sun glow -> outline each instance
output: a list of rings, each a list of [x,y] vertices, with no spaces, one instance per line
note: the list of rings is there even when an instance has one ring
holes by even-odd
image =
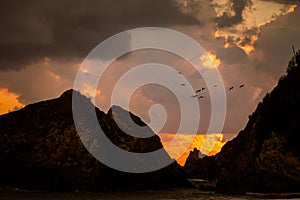
[[[210,69],[218,68],[220,66],[221,62],[217,57],[216,54],[213,53],[209,51],[207,53],[202,55],[200,58],[200,59],[202,62],[204,67]]]
[[[5,114],[9,112],[16,110],[14,109],[19,109],[24,107],[26,105],[19,101],[19,95],[15,94],[16,93],[9,92],[7,88],[4,88],[0,89],[0,114]]]
[[[95,98],[95,97],[100,95],[101,94],[101,90],[98,89],[94,90],[94,88],[91,84],[85,83],[82,85],[84,86],[83,89],[80,90],[81,93],[86,96],[91,98],[91,97]]]
[[[197,134],[194,139],[193,136],[188,134],[176,134],[160,133],[158,134],[161,139],[163,146],[169,145],[170,141],[175,142],[173,146],[165,149],[172,158],[178,157],[179,152],[181,152],[182,148],[185,148],[188,143],[192,142],[188,149],[177,160],[178,163],[183,166],[185,164],[186,160],[189,155],[190,151],[192,151],[195,147],[203,153],[205,153],[210,156],[220,152],[221,148],[224,146],[227,141],[224,138],[223,134]],[[174,139],[175,137],[176,135],[176,140]]]

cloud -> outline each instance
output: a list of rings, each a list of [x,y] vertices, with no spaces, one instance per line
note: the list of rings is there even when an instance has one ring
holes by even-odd
[[[0,115],[3,114],[13,111],[17,109],[23,108],[25,106],[24,104],[20,102],[19,97],[20,96],[16,94],[12,92],[11,92],[6,88],[1,88],[0,91]]]
[[[217,16],[216,20],[218,28],[220,28],[229,27],[237,24],[242,22],[243,21],[243,17],[242,15],[245,8],[251,5],[251,0],[225,0],[219,1],[221,0],[212,0],[212,4],[215,8],[215,9]]]
[[[236,63],[243,63],[247,62],[248,58],[246,53],[241,49],[236,46],[231,46],[227,48],[222,48],[218,49],[216,53],[222,62],[223,64],[228,65]]]
[[[217,16],[216,21],[216,25],[217,29],[215,33],[215,38],[224,38],[226,48],[231,45],[235,45],[244,50],[248,55],[254,50],[254,46],[255,42],[259,39],[261,28],[270,23],[276,21],[278,17],[286,15],[292,13],[297,6],[296,1],[285,1],[285,3],[282,1],[246,0],[225,0],[221,1],[213,0],[212,5],[215,7],[215,11]]]
[[[248,116],[256,107],[261,98],[275,86],[279,77],[284,73],[289,59],[292,55],[291,46],[300,47],[299,28],[300,9],[296,8],[294,12],[284,17],[277,17],[275,21],[260,27],[259,33],[254,29],[240,31],[239,27],[244,21],[230,27],[237,31],[235,37],[227,37],[231,45],[224,47],[224,37],[214,38],[216,19],[215,7],[211,6],[211,0],[186,0],[178,4],[174,1],[165,1],[162,7],[160,1],[99,1],[89,0],[81,2],[77,0],[71,2],[65,0],[58,2],[29,0],[25,2],[7,2],[5,6],[1,7],[0,20],[3,25],[0,34],[0,88],[8,88],[10,92],[20,94],[19,101],[26,104],[56,97],[60,95],[63,91],[72,87],[75,76],[83,57],[97,44],[114,33],[138,26],[155,26],[159,25],[181,31],[195,39],[209,51],[214,52],[221,63],[219,69],[223,77],[227,95],[227,119],[222,133],[237,134],[247,122]],[[96,96],[96,105],[106,112],[110,106],[111,92],[118,79],[125,73],[134,66],[150,62],[155,62],[168,65],[183,73],[195,90],[206,86],[200,75],[195,73],[191,66],[180,58],[160,51],[153,52],[147,51],[134,52],[126,55],[112,64],[102,78],[99,84],[100,93]],[[160,103],[166,108],[168,118],[162,132],[177,132],[180,120],[180,109],[174,95],[159,87],[148,86],[139,89],[132,97],[130,101],[130,110],[143,118],[146,122],[150,122],[148,111],[153,104]],[[203,134],[207,129],[211,115],[209,91],[205,90],[202,95],[206,97],[198,101],[201,112],[201,120],[198,132]],[[244,50],[235,44],[235,38],[241,38],[242,44],[246,45],[252,37],[243,38],[239,35],[257,35],[258,39],[253,45],[254,50],[251,54],[247,55]],[[265,0],[268,4],[283,6],[294,4],[296,1]],[[258,87],[262,89],[260,96],[252,101],[253,94]],[[217,29],[230,34],[229,27],[225,27]],[[274,7],[270,6],[265,14],[269,17],[269,12],[274,11]],[[185,87],[180,87],[181,81],[175,83],[183,92]],[[243,83],[245,87],[239,90],[238,86]],[[235,86],[234,90],[228,91],[229,86]],[[250,9],[256,8],[247,6],[243,9]],[[82,73],[91,73],[83,69]],[[85,93],[89,94],[89,85]],[[124,98],[122,92],[119,97]],[[224,5],[225,10],[230,9]],[[215,2],[225,2],[225,0]]]
[[[78,68],[79,60],[73,60],[67,63],[63,62],[57,62],[51,59],[48,59],[35,63],[20,69],[21,70],[10,70],[0,71],[0,88],[7,88],[15,93],[20,94],[20,101],[26,104],[32,103],[52,98],[55,98],[61,94],[66,90],[72,87],[75,75]]]
[[[217,68],[219,67],[221,63],[220,59],[217,58],[216,54],[215,54],[212,52],[208,51],[207,53],[202,55],[200,58],[200,60],[201,60],[204,67],[210,69]]]
[[[115,34],[128,29],[144,26],[153,26],[188,25],[201,25],[200,21],[191,15],[183,13],[174,1],[170,0],[165,0],[163,4],[160,0],[148,0],[146,1],[134,0],[125,1],[121,0],[114,1],[104,0],[90,0],[82,1],[78,0],[46,1],[37,1],[33,0],[23,1],[12,0],[3,2],[0,9],[0,22],[1,26],[0,37],[0,70],[7,69],[19,69],[23,66],[36,62],[46,57],[59,60],[66,60],[86,56],[88,52],[105,39]]]
[[[259,87],[257,87],[254,92],[252,97],[252,101],[255,101],[260,95],[262,91],[263,90]]]

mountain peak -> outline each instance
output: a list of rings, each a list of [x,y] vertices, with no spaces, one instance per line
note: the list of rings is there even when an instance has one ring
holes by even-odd
[[[218,179],[216,192],[223,193],[258,192],[300,192],[300,147],[298,143],[300,139],[299,130],[300,132],[300,103],[300,70],[299,66],[300,58],[299,50],[289,63],[287,73],[279,80],[278,85],[274,88],[272,92],[264,97],[263,101],[259,103],[255,111],[250,117],[245,129],[240,132],[237,137],[225,144],[220,152],[214,156],[208,157],[201,159],[190,156],[187,160],[185,167],[190,176],[197,176],[197,178],[213,178]]]
[[[68,89],[70,90],[67,90],[60,95],[60,98],[67,98],[65,97],[70,98],[72,98],[72,96],[75,92],[75,95],[78,95],[85,96],[80,93],[80,92],[73,89]]]
[[[66,91],[58,98],[32,104],[18,111],[0,117],[0,122],[1,126],[0,133],[0,154],[0,186],[10,186],[24,189],[69,190],[78,189],[91,190],[95,189],[99,190],[122,189],[144,189],[174,187],[182,187],[188,184],[181,168],[177,163],[173,163],[167,167],[156,171],[143,174],[133,174],[121,172],[110,168],[106,166],[92,156],[83,145],[77,133],[72,114],[72,98],[74,94],[85,97],[77,91],[71,89]],[[104,113],[97,108],[95,108],[99,124],[113,144],[126,151],[137,153],[146,153],[155,151],[163,147],[158,136],[155,135],[149,138],[138,138],[130,136],[120,129],[115,120],[111,115]],[[99,150],[100,145],[99,141],[93,139],[88,133],[93,132],[92,128],[83,126],[87,134],[87,138],[92,144],[95,150]],[[79,106],[84,112],[86,106],[93,106],[88,98],[80,98]],[[126,124],[127,121],[122,118],[123,115],[118,115],[119,124]],[[129,112],[117,106],[111,107],[122,113]],[[101,149],[101,153],[109,157],[108,149]],[[160,163],[160,157],[154,157],[153,162]],[[136,116],[132,115],[139,123],[143,123],[141,119]],[[124,127],[131,132],[135,130],[130,127]],[[138,160],[142,164],[144,160]],[[84,124],[83,120],[80,124]]]

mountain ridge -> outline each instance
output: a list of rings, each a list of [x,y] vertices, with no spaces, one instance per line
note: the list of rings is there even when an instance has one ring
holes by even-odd
[[[249,120],[245,128],[232,140],[227,142],[219,153],[214,156],[209,156],[202,159],[196,158],[190,155],[184,167],[190,177],[194,177],[208,179],[217,180],[216,192],[221,193],[269,192],[300,192],[300,147],[296,144],[300,139],[299,133],[300,129],[299,123],[300,119],[300,86],[299,82],[300,78],[300,52],[298,51],[296,55],[289,63],[286,75],[279,80],[277,85],[270,94],[268,93],[258,105],[253,114],[249,116]]]
[[[138,174],[132,174],[118,171],[110,168],[104,165],[97,160],[86,150],[81,141],[74,125],[72,110],[72,100],[73,90],[68,90],[57,98],[28,105],[22,109],[6,114],[0,116],[0,153],[0,176],[0,187],[16,187],[26,189],[55,191],[90,190],[102,191],[105,190],[130,190],[153,189],[179,187],[188,187],[190,186],[181,167],[175,162],[165,168],[153,172]],[[139,139],[128,135],[119,128],[110,113],[105,113],[92,105],[89,99],[75,91],[75,95],[81,95],[82,100],[81,107],[83,111],[87,106],[95,108],[97,119],[110,140],[120,148],[127,151],[143,153],[153,151],[162,147],[160,139],[155,133],[152,137]],[[141,119],[134,115],[130,114],[138,124],[146,125]]]

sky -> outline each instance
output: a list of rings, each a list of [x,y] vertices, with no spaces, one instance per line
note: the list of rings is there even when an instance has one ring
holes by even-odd
[[[292,54],[291,45],[300,48],[300,12],[298,0],[143,0],[74,0],[48,1],[32,0],[18,1],[14,0],[8,1],[3,0],[0,7],[0,115],[15,110],[35,102],[57,97],[66,90],[72,88],[76,74],[83,60],[93,48],[110,36],[129,29],[143,27],[163,27],[179,31],[191,37],[204,47],[207,52],[203,57],[199,58],[208,70],[216,68],[220,70],[226,90],[227,102],[227,110],[225,123],[222,131],[225,141],[234,137],[245,126],[249,116],[255,109],[266,93],[270,92],[285,71]],[[141,50],[124,55],[116,60],[105,73],[97,88],[95,104],[102,110],[106,112],[110,107],[110,102],[113,86],[124,73],[140,64],[154,62],[166,64],[183,73],[189,83],[195,90],[206,86],[201,76],[196,75],[190,64],[181,58],[173,54],[156,50]],[[130,99],[130,110],[150,124],[149,110],[152,105],[159,104],[164,106],[167,116],[166,123],[159,132],[165,143],[177,131],[180,118],[180,110],[176,97],[166,88],[156,85],[146,85],[137,89]],[[209,92],[205,90],[201,93],[205,98],[199,99],[198,104],[201,111],[201,120],[197,133],[205,135],[209,122],[211,113],[210,106]],[[87,95],[92,95],[91,90],[88,86],[81,92]],[[238,87],[244,83],[243,89]],[[185,88],[178,83],[178,87]],[[228,89],[233,86],[233,90]]]

